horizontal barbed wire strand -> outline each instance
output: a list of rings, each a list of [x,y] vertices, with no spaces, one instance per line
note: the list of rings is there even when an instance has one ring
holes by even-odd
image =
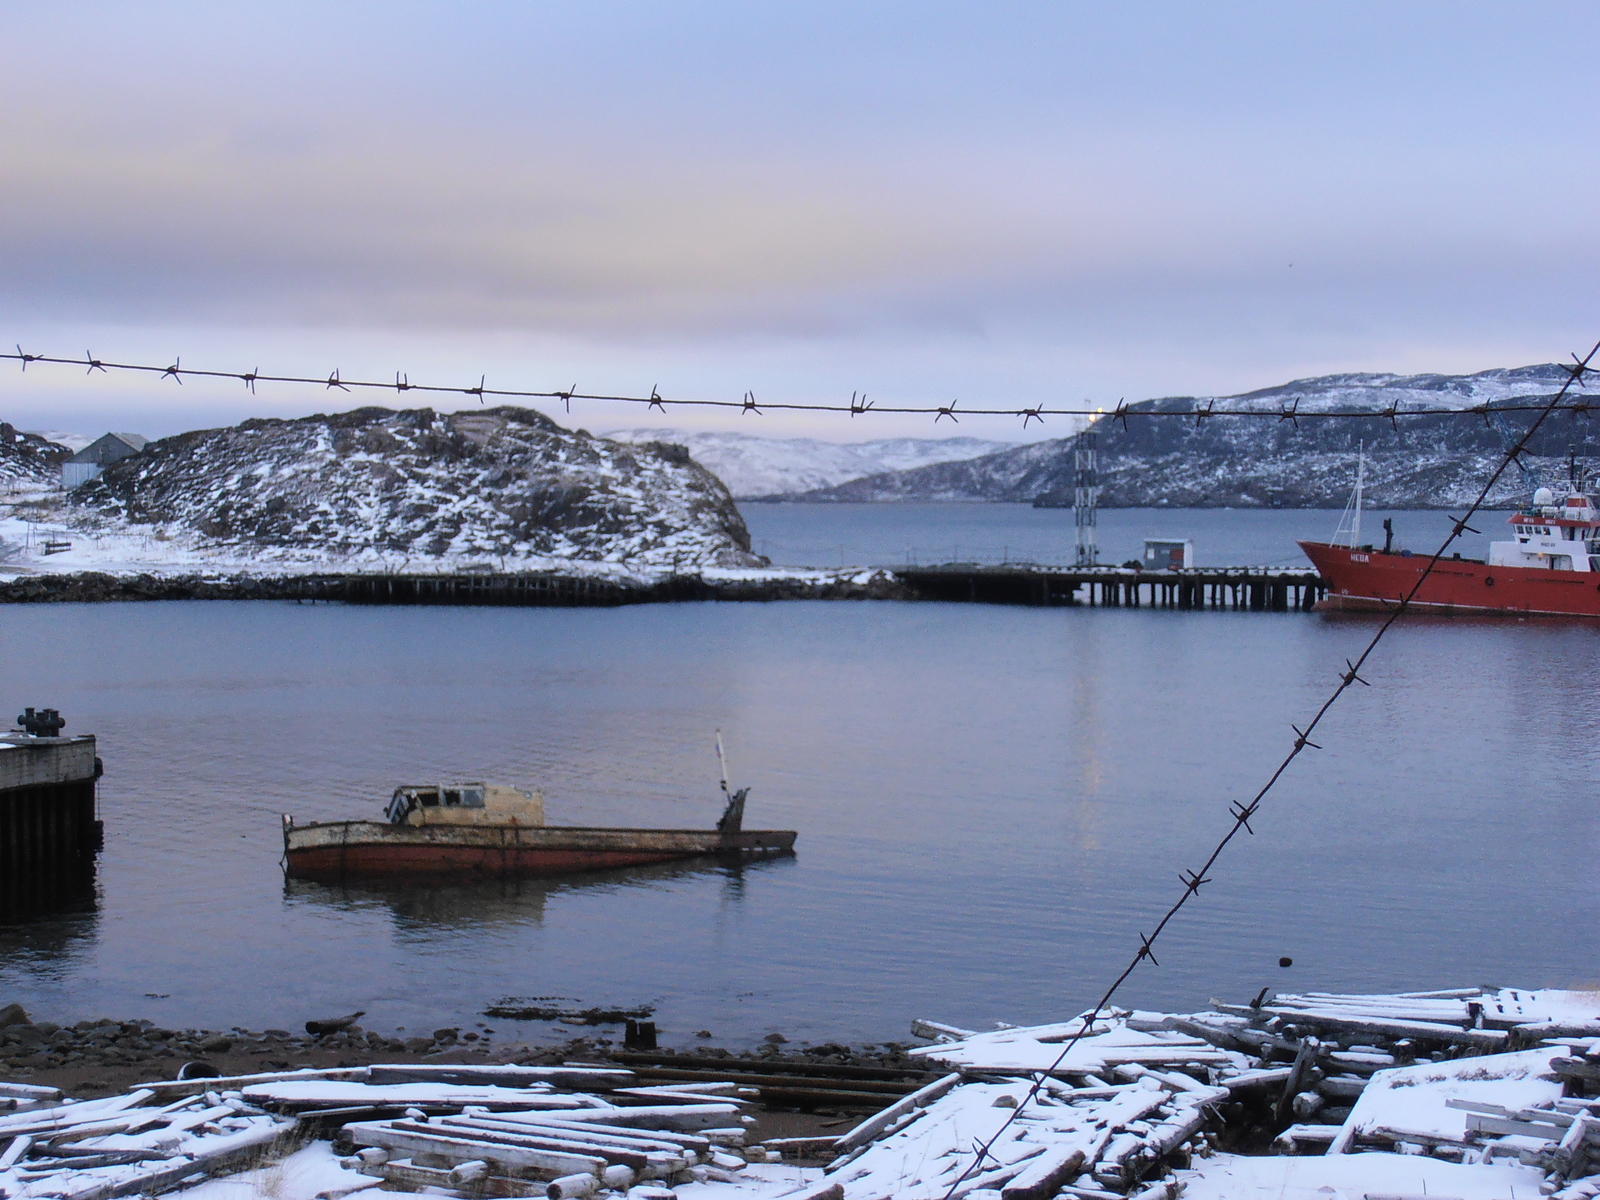
[[[1355,661],[1346,660],[1347,670],[1339,675],[1337,685],[1303,730],[1291,724],[1296,736],[1289,751],[1247,806],[1235,800],[1229,808],[1233,821],[1199,869],[1178,874],[1184,889],[1148,936],[1139,933],[1140,944],[1132,958],[1085,1016],[1050,1067],[1036,1074],[1027,1094],[992,1136],[977,1151],[973,1160],[946,1192],[944,1200],[950,1200],[963,1181],[987,1159],[994,1144],[1038,1094],[1045,1082],[1086,1035],[1128,978],[1146,958],[1156,963],[1152,950],[1157,939],[1204,884],[1212,880],[1207,874],[1241,830],[1254,834],[1248,822],[1297,757],[1307,748],[1321,749],[1309,739],[1332,707],[1355,683],[1368,684],[1358,673],[1397,620],[1407,611],[1420,588],[1461,533],[1474,531],[1466,523],[1481,509],[1493,487],[1521,454],[1538,428],[1559,406],[1574,384],[1580,385],[1600,347],[1599,341],[1587,355],[1575,361],[1562,388],[1542,408],[1518,441],[1508,448],[1465,514],[1453,520],[1452,530],[1428,560],[1409,591],[1399,599]]]
[[[19,361],[24,372],[31,363],[84,367],[87,373],[121,371],[174,379],[181,384],[184,378],[234,380],[253,389],[258,382],[322,387],[326,390],[366,390],[475,397],[483,404],[487,398],[562,401],[570,414],[573,400],[641,405],[665,413],[667,405],[735,409],[759,415],[766,410],[895,415],[933,415],[936,424],[946,418],[957,424],[961,416],[1002,416],[1022,418],[1025,427],[1048,416],[1087,417],[1126,423],[1129,418],[1185,418],[1200,423],[1209,418],[1249,418],[1298,424],[1300,420],[1387,419],[1397,430],[1399,417],[1476,416],[1487,422],[1490,413],[1545,412],[1545,406],[1537,396],[1518,403],[1487,402],[1463,407],[1400,407],[1397,401],[1380,408],[1300,410],[1300,397],[1274,408],[1218,408],[1214,401],[1179,409],[1139,408],[1120,399],[1114,408],[1029,406],[1002,408],[961,407],[958,399],[946,404],[882,405],[854,394],[848,402],[758,401],[750,391],[738,400],[662,397],[654,388],[648,397],[584,392],[575,389],[538,391],[487,387],[484,375],[475,387],[412,383],[398,374],[395,381],[343,379],[335,369],[327,378],[181,367],[181,358],[166,366],[113,362],[88,355],[80,359],[23,352],[19,344],[15,353],[0,353],[0,361]],[[1563,411],[1586,417],[1597,406],[1586,401],[1563,406]],[[1574,356],[1576,366],[1561,368],[1580,377],[1587,367]],[[1572,379],[1560,392],[1564,398]]]

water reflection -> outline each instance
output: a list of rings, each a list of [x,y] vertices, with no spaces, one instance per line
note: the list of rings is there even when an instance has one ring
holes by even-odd
[[[0,961],[16,964],[26,963],[45,973],[64,970],[77,959],[92,950],[99,933],[99,903],[92,862],[78,872],[56,873],[51,878],[39,880],[36,890],[7,898],[7,903],[0,905]]]
[[[400,931],[412,929],[428,932],[455,930],[491,931],[497,927],[541,926],[549,899],[563,894],[658,887],[699,879],[722,879],[722,904],[736,907],[743,902],[747,875],[770,871],[795,859],[792,852],[755,860],[728,863],[711,857],[553,877],[472,881],[411,883],[390,879],[332,884],[284,878],[284,896],[291,905],[307,904],[347,911],[386,909]]]

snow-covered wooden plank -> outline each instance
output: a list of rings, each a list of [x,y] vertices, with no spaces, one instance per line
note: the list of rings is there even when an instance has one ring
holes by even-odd
[[[43,1102],[55,1102],[60,1100],[63,1094],[60,1089],[54,1087],[8,1082],[0,1082],[0,1097]]]
[[[459,1162],[486,1159],[523,1170],[537,1171],[549,1178],[583,1172],[598,1176],[607,1164],[605,1159],[599,1156],[510,1145],[495,1145],[492,1153],[487,1153],[485,1143],[468,1137],[451,1137],[442,1132],[425,1133],[395,1128],[389,1122],[360,1122],[346,1125],[343,1132],[355,1145],[438,1155]]]
[[[1218,1010],[1242,1016],[1278,1017],[1296,1024],[1337,1031],[1397,1038],[1420,1038],[1487,1049],[1502,1049],[1510,1036],[1503,1030],[1464,1028],[1435,1022],[1361,1017],[1322,1009],[1297,1009],[1277,1006],[1252,1009],[1247,1006],[1229,1006],[1213,1001]]]
[[[402,1107],[417,1105],[471,1105],[522,1106],[530,1109],[573,1110],[591,1107],[596,1101],[580,1096],[554,1094],[548,1091],[485,1085],[469,1086],[434,1082],[375,1084],[353,1081],[325,1080],[284,1080],[249,1086],[242,1090],[245,1102],[263,1107],[279,1105],[303,1108],[334,1108],[355,1105]]]
[[[925,1108],[951,1091],[961,1080],[960,1073],[952,1073],[927,1085],[864,1121],[839,1138],[836,1143],[836,1150],[845,1151],[871,1141],[898,1119],[920,1108]]]
[[[75,1102],[50,1108],[33,1110],[0,1118],[0,1136],[23,1133],[50,1133],[106,1119],[128,1108],[142,1104],[154,1094],[148,1089],[139,1089],[131,1093],[97,1100]]]
[[[366,1069],[368,1082],[376,1084],[403,1083],[445,1083],[458,1085],[527,1088],[540,1084],[577,1091],[604,1091],[637,1084],[637,1077],[631,1069],[604,1067],[424,1064],[374,1064]]]
[[[609,1138],[674,1144],[702,1151],[711,1147],[711,1135],[723,1127],[711,1127],[699,1132],[669,1130],[655,1124],[637,1128],[605,1121],[600,1113],[590,1120],[571,1120],[562,1114],[505,1112],[494,1114],[492,1120],[524,1126],[541,1126],[588,1134],[603,1135]]]
[[[417,1166],[408,1159],[403,1158],[361,1167],[361,1172],[377,1180],[387,1181],[406,1191],[419,1192],[429,1188],[439,1188],[446,1192],[456,1191],[456,1187],[450,1179],[450,1170]],[[472,1190],[475,1195],[494,1197],[527,1197],[534,1188],[530,1179],[490,1174],[473,1182]]]
[[[369,1068],[365,1067],[308,1069],[181,1080],[157,1081],[143,1085],[159,1096],[196,1095],[209,1091],[242,1090],[252,1085],[292,1080],[349,1080],[366,1079]]]
[[[694,1132],[707,1129],[743,1124],[753,1119],[744,1117],[740,1108],[733,1103],[656,1106],[585,1108],[562,1111],[559,1115],[562,1120],[572,1122],[587,1122],[660,1131]]]
[[[33,1143],[33,1137],[24,1134],[13,1137],[3,1152],[0,1152],[0,1171],[4,1171],[10,1168],[23,1158]]]
[[[290,1124],[269,1118],[257,1118],[246,1129],[230,1134],[195,1141],[186,1145],[186,1160],[159,1167],[132,1171],[110,1180],[96,1180],[62,1195],[62,1200],[112,1200],[116,1197],[135,1195],[150,1195],[195,1176],[223,1173],[249,1160],[293,1128]]]
[[[1082,1145],[1065,1145],[1045,1151],[1001,1189],[1002,1200],[1047,1200],[1081,1171],[1086,1159],[1086,1151]]]
[[[561,1138],[617,1148],[641,1154],[654,1152],[681,1156],[692,1147],[660,1137],[618,1135],[598,1127],[577,1123],[561,1128],[549,1125],[500,1121],[490,1117],[473,1115],[435,1117],[428,1123],[434,1127],[466,1131],[463,1136],[481,1130],[488,1134]],[[707,1142],[703,1148],[709,1152],[710,1146]]]
[[[552,1130],[541,1132],[523,1130],[517,1132],[488,1128],[476,1123],[469,1125],[459,1123],[441,1124],[403,1120],[387,1122],[388,1127],[400,1132],[446,1136],[481,1143],[488,1158],[494,1158],[499,1146],[512,1146],[601,1157],[610,1163],[627,1165],[639,1173],[654,1176],[664,1176],[686,1165],[682,1152],[674,1146],[671,1150],[630,1148],[595,1139],[583,1138],[581,1134],[563,1134]]]
[[[915,1019],[911,1022],[910,1031],[912,1036],[932,1040],[946,1039],[955,1040],[964,1040],[978,1036],[980,1032],[925,1019]]]

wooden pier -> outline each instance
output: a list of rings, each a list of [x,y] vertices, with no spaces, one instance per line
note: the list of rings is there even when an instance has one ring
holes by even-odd
[[[100,772],[95,737],[31,737],[25,734],[0,734],[0,916],[29,915],[92,894],[95,856],[101,845],[101,824],[96,815],[96,781]]]
[[[1327,584],[1313,572],[1233,568],[1138,571],[1126,568],[1072,568],[1033,564],[992,565],[951,563],[931,566],[764,573],[730,577],[681,574],[649,580],[606,578],[549,571],[506,572],[309,574],[280,576],[114,576],[96,573],[22,577],[0,587],[0,603],[172,600],[291,600],[303,603],[417,606],[599,607],[671,602],[763,602],[785,600],[919,600],[1039,606],[1070,606],[1266,612],[1308,611],[1327,594]]]
[[[1062,569],[951,564],[942,566],[898,569],[894,575],[920,599],[1037,606],[1148,607],[1179,610],[1203,609],[1260,612],[1310,611],[1327,592],[1327,584],[1313,572],[1248,569],[1194,569],[1148,572],[1119,568]]]

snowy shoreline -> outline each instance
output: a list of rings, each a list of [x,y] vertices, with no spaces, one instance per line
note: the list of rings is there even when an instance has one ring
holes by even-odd
[[[832,571],[713,569],[686,574],[646,573],[569,563],[558,569],[528,569],[506,572],[440,570],[396,572],[330,570],[327,563],[290,565],[268,572],[257,570],[170,571],[150,570],[46,572],[0,568],[0,603],[80,603],[170,600],[279,600],[383,603],[384,582],[418,592],[441,587],[461,598],[393,601],[397,603],[523,603],[533,605],[600,606],[681,601],[759,601],[793,599],[902,599],[911,593],[891,572],[879,569]],[[534,597],[520,600],[471,599],[478,586]]]
[[[33,1024],[18,1005],[0,1009],[0,1044],[29,1083],[0,1083],[8,1113],[0,1116],[0,1186],[11,1196],[95,1200],[175,1188],[222,1196],[224,1175],[260,1194],[263,1168],[280,1164],[279,1200],[379,1199],[383,1191],[456,1196],[714,1200],[944,1200],[1110,1200],[1355,1200],[1436,1195],[1468,1200],[1589,1200],[1600,1188],[1600,994],[1584,991],[1474,987],[1398,994],[1272,993],[1183,1014],[1105,1008],[1054,1024],[975,1031],[919,1019],[911,1028],[921,1047],[890,1046],[881,1071],[849,1066],[850,1049],[832,1045],[733,1060],[706,1050],[616,1053],[603,1038],[540,1051],[487,1044],[488,1027],[402,1041],[363,1031],[352,1016],[307,1024],[314,1036],[161,1030],[146,1022],[83,1022],[69,1030]],[[125,1096],[74,1102],[33,1068],[69,1058],[140,1066],[141,1078]],[[794,1071],[832,1072],[831,1091],[798,1105],[815,1117],[855,1113],[796,1138],[771,1115],[796,1106]],[[190,1053],[239,1055],[222,1075],[220,1058],[192,1062],[174,1079],[157,1079]],[[896,1080],[871,1095],[837,1090],[854,1077]],[[314,1165],[316,1181],[284,1190],[281,1176]],[[313,1055],[372,1058],[313,1067]]]

